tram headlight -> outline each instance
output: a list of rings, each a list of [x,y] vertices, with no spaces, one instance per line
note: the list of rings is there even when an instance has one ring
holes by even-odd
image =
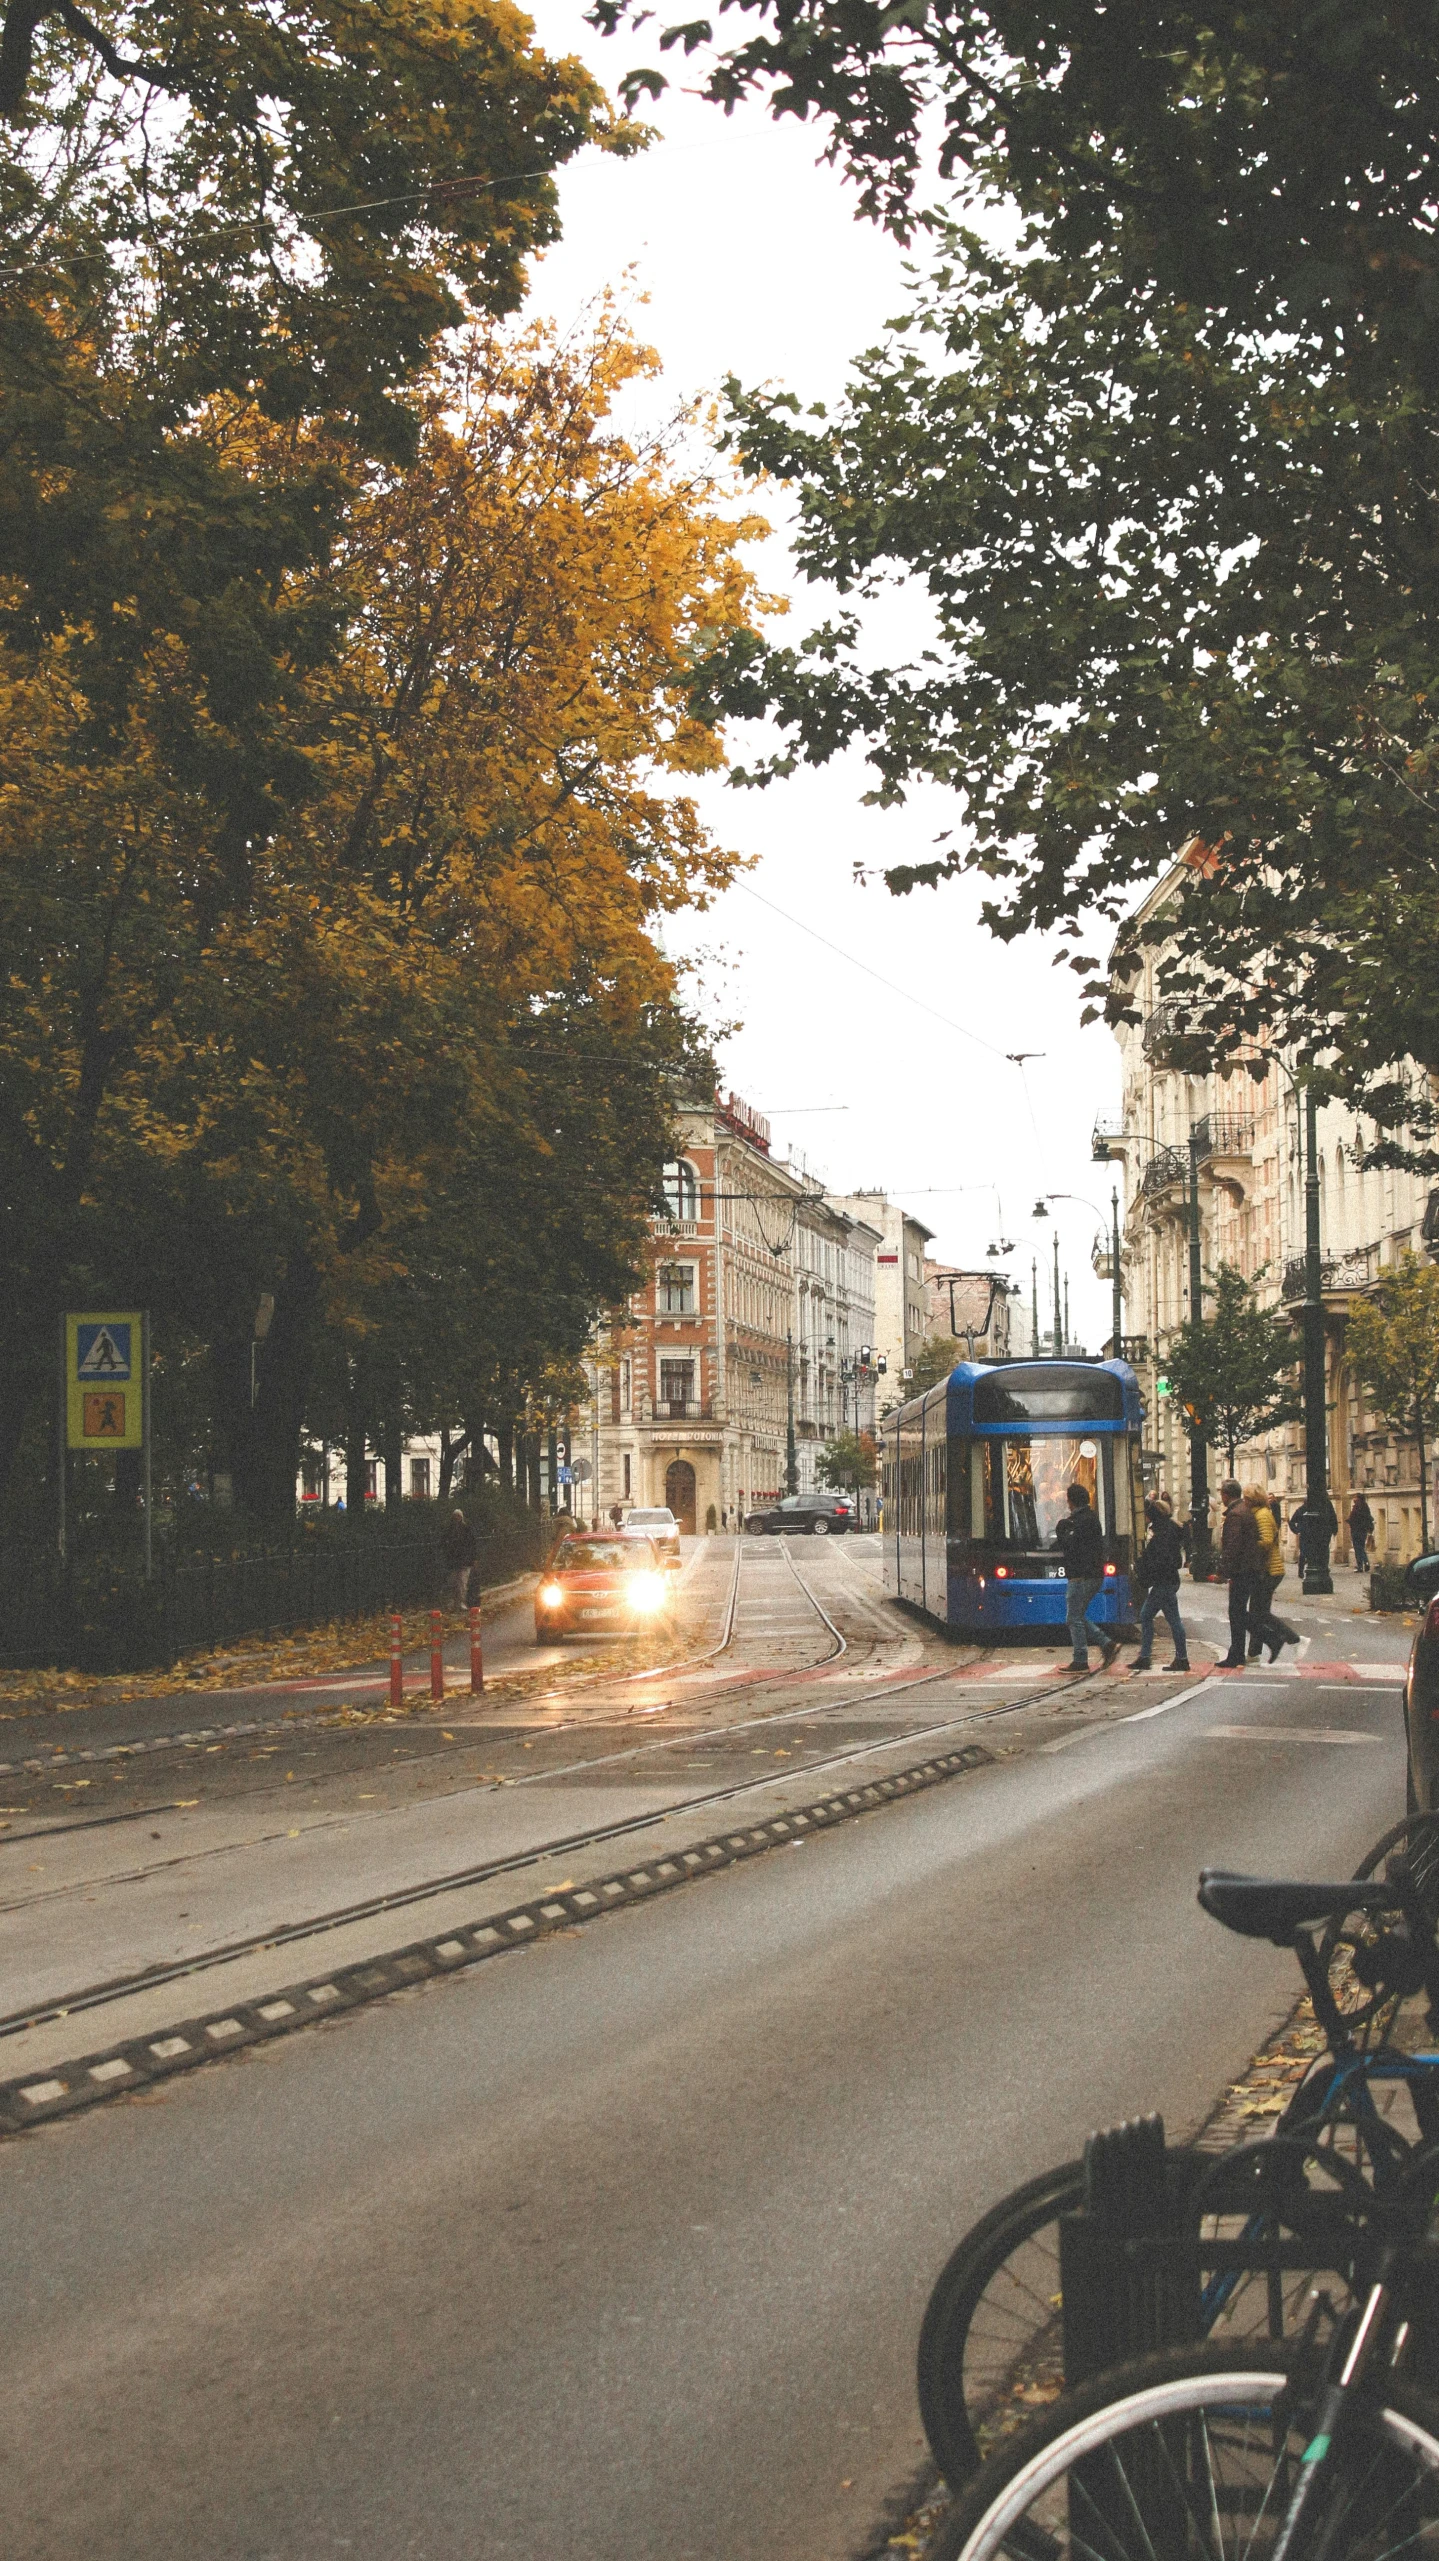
[[[662,1607],[665,1599],[665,1587],[663,1577],[657,1572],[642,1572],[631,1577],[628,1584],[628,1597],[631,1607],[639,1613],[650,1614]]]
[[[1002,1565],[997,1565],[994,1570],[996,1579],[1006,1579],[1009,1574],[1009,1569]]]
[[[1117,1566],[1113,1563],[1106,1563],[1103,1568],[1104,1577],[1113,1577],[1117,1575]]]
[[[541,1587],[538,1595],[541,1606],[549,1611],[562,1607],[565,1599],[564,1589],[558,1582],[549,1582]]]

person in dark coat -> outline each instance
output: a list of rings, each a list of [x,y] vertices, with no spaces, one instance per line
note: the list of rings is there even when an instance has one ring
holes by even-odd
[[[1348,1515],[1348,1525],[1351,1536],[1355,1571],[1360,1574],[1366,1571],[1366,1551],[1374,1536],[1375,1522],[1371,1508],[1362,1492],[1357,1492]]]
[[[1068,1489],[1069,1516],[1058,1523],[1055,1541],[1064,1559],[1066,1575],[1066,1621],[1072,1645],[1071,1671],[1088,1670],[1087,1640],[1091,1637],[1100,1645],[1102,1665],[1107,1668],[1120,1651],[1118,1641],[1090,1620],[1089,1611],[1102,1590],[1104,1562],[1103,1532],[1085,1487],[1072,1483]]]
[[[477,1552],[474,1533],[463,1511],[457,1507],[452,1512],[441,1537],[441,1552],[445,1570],[445,1593],[459,1611],[463,1611],[468,1607],[470,1579]]]
[[[1245,1503],[1239,1483],[1231,1478],[1219,1489],[1224,1507],[1220,1553],[1221,1571],[1228,1583],[1229,1651],[1217,1667],[1221,1669],[1241,1669],[1246,1659],[1246,1644],[1250,1613],[1257,1597],[1257,1578],[1264,1569],[1260,1534],[1253,1510]]]
[[[1148,1533],[1136,1568],[1136,1578],[1146,1591],[1140,1614],[1140,1644],[1132,1668],[1141,1671],[1150,1669],[1155,1619],[1161,1614],[1169,1626],[1174,1646],[1174,1659],[1167,1670],[1188,1671],[1187,1640],[1179,1609],[1179,1584],[1184,1551],[1181,1535],[1165,1496],[1153,1496],[1145,1505]]]
[[[1337,1538],[1339,1523],[1333,1504],[1327,1497],[1321,1507],[1311,1506],[1307,1498],[1290,1517],[1289,1528],[1298,1541],[1300,1570],[1307,1571],[1311,1558],[1311,1549]]]

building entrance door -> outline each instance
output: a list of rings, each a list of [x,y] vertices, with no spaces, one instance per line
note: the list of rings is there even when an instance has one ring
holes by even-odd
[[[696,1479],[693,1464],[678,1458],[668,1466],[665,1483],[665,1502],[675,1517],[683,1534],[694,1535],[696,1528]]]

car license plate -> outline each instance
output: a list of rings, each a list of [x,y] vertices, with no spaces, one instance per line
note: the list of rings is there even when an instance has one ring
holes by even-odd
[[[619,1614],[613,1607],[582,1607],[578,1614],[581,1618],[589,1620],[610,1620]]]

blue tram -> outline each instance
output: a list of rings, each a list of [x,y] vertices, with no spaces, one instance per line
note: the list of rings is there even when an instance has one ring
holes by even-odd
[[[1092,1617],[1122,1625],[1131,1618],[1131,1567],[1143,1534],[1140,1389],[1134,1371],[1123,1361],[1033,1358],[989,1363],[961,1361],[946,1381],[884,1418],[879,1427],[883,1469],[885,1590],[959,1633],[1056,1629],[1064,1622],[1064,1574],[1054,1535],[1073,1482],[1087,1487],[1105,1537],[1105,1588],[1093,1607]]]

